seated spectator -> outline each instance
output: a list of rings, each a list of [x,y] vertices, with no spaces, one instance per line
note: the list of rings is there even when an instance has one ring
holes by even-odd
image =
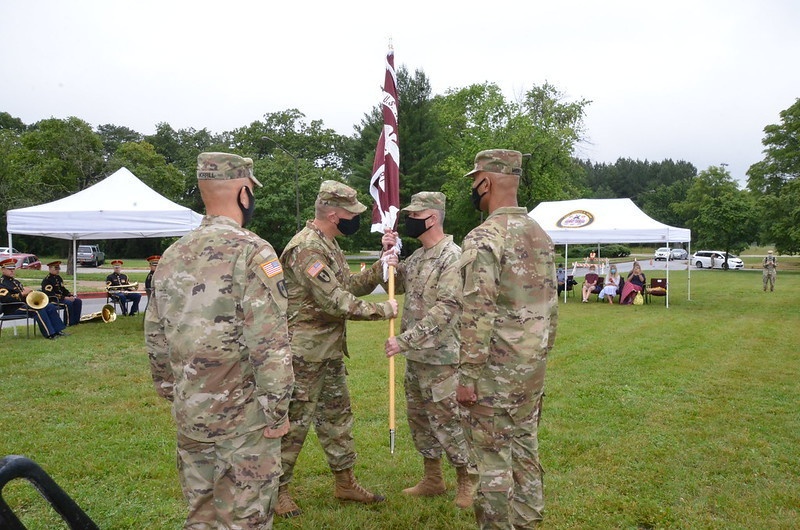
[[[63,279],[60,275],[60,269],[61,261],[54,261],[47,264],[49,271],[49,275],[42,280],[42,289],[49,297],[53,297],[57,300],[59,304],[66,306],[65,323],[68,326],[79,325],[82,311],[82,300],[72,294],[64,285]]]
[[[617,295],[621,279],[617,269],[616,265],[610,265],[610,274],[606,277],[604,285],[601,291],[598,295],[598,299],[603,300],[607,295],[609,304],[613,304],[613,298]]]
[[[582,302],[587,303],[588,301],[588,297],[594,290],[596,286],[599,279],[598,275],[596,273],[596,269],[595,265],[591,265],[589,269],[589,273],[585,274],[584,281],[582,288]]]
[[[563,266],[559,265],[556,272],[557,280],[557,294],[561,294],[566,287],[566,275]]]
[[[121,272],[122,260],[113,260],[112,263],[114,272],[106,277],[106,282],[107,290],[117,298],[121,306],[123,315],[135,316],[139,311],[139,303],[141,299],[141,294],[129,290],[125,290],[125,286],[129,285],[128,276]],[[128,301],[133,302],[129,313],[128,311]],[[121,287],[116,290],[115,287]]]
[[[633,300],[637,293],[641,293],[644,289],[646,278],[644,273],[642,272],[640,264],[638,262],[634,262],[633,268],[626,280],[622,290],[620,303],[625,304],[632,304]]]
[[[2,272],[0,279],[0,300],[4,305],[3,310],[4,314],[26,313],[34,317],[43,336],[49,339],[55,339],[68,334],[64,332],[65,325],[58,314],[58,307],[52,303],[48,303],[39,309],[29,308],[26,304],[26,298],[33,290],[28,287],[24,287],[22,283],[15,278],[16,259],[9,258],[0,261]]]

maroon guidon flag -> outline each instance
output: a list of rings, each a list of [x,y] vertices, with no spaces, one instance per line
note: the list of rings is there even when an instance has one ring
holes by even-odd
[[[395,229],[399,207],[399,153],[398,128],[397,88],[393,49],[390,47],[386,59],[386,70],[381,105],[384,124],[383,129],[378,141],[370,184],[370,193],[374,200],[371,231],[384,233],[384,228]]]

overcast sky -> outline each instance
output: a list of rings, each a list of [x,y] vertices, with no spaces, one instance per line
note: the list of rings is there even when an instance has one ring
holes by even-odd
[[[382,2],[371,0],[312,1],[179,0],[1,0],[0,5],[0,109],[30,125],[43,118],[77,116],[94,126],[113,123],[150,135],[160,121],[176,128],[206,128],[216,133],[249,124],[267,113],[295,108],[343,134],[352,135],[354,126],[379,101],[386,51],[391,38],[396,65],[426,72],[435,94],[487,81],[498,83],[509,99],[548,80],[571,100],[590,99],[585,121],[587,139],[575,155],[610,164],[620,157],[656,161],[668,158],[692,162],[699,170],[726,162],[733,177],[743,182],[748,166],[762,159],[763,127],[780,121],[779,113],[800,97],[800,2],[793,0],[677,0],[667,1],[565,0],[419,1]]]

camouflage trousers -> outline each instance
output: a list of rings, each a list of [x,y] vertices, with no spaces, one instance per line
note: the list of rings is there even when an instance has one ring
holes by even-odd
[[[283,474],[280,480],[281,485],[289,484],[293,475],[293,470],[312,423],[332,471],[340,471],[353,467],[356,459],[355,445],[352,433],[353,417],[349,392],[346,380],[347,373],[343,359],[330,359],[320,362],[307,362],[294,358],[293,363],[295,384],[289,409],[290,431],[282,438],[281,451]]]
[[[441,458],[443,451],[454,468],[467,465],[469,461],[468,450],[460,416],[460,406],[454,397],[457,383],[457,365],[433,365],[407,360],[404,384],[409,428],[416,448],[424,458],[433,459]]]
[[[536,403],[526,413],[511,415],[508,410],[481,406],[464,407],[465,430],[473,462],[478,467],[479,483],[474,505],[476,519],[481,529],[533,529],[542,520],[544,507],[543,486],[543,469],[538,458],[538,423],[541,406],[541,393],[533,398],[532,403]]]
[[[776,272],[773,268],[772,270],[768,269],[764,269],[763,274],[763,290],[766,291],[769,283],[770,291],[774,290],[774,286],[776,279]]]
[[[213,443],[192,440],[179,433],[177,457],[179,475],[184,496],[188,503],[188,515],[184,526],[184,530],[271,530],[281,468],[280,459],[280,439],[265,439],[260,429],[242,436]]]

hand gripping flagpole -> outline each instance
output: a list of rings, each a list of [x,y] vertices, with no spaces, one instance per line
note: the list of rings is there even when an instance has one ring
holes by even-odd
[[[397,85],[394,64],[394,53],[391,45],[386,57],[386,68],[381,106],[384,124],[377,145],[369,191],[375,202],[373,210],[371,231],[384,233],[387,229],[394,231],[399,210],[399,154],[397,108]],[[393,355],[389,360],[389,422],[390,452],[394,454],[395,440],[395,363]],[[388,282],[389,300],[395,300],[395,274],[394,267],[387,267],[384,261],[384,281]],[[389,319],[389,338],[395,337],[395,316]],[[399,254],[399,239],[396,250]]]

